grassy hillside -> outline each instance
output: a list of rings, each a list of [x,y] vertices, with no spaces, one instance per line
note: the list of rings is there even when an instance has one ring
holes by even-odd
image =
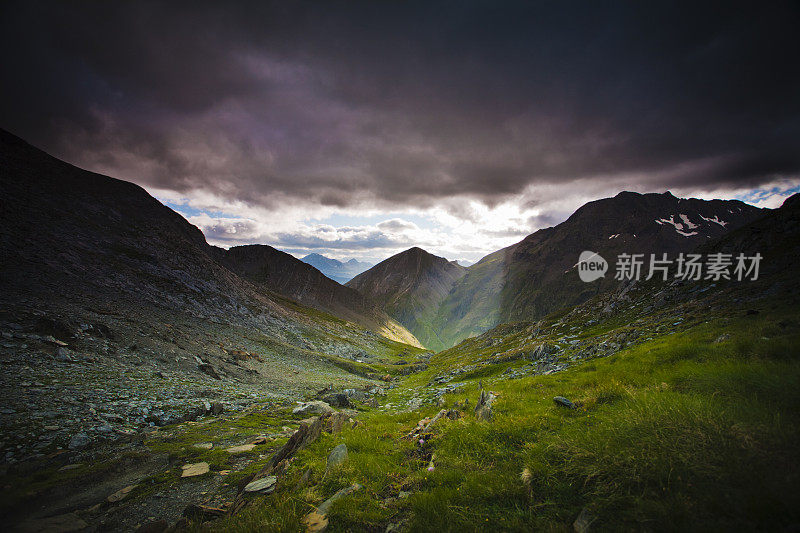
[[[355,277],[345,285],[349,288],[354,289],[379,305],[392,317],[405,327],[427,348],[438,351],[452,345],[451,341],[441,338],[442,329],[436,321],[435,316],[443,299],[447,296],[453,286],[467,271],[464,267],[440,257],[428,253],[418,247],[414,247],[391,257]]]
[[[413,531],[568,530],[582,512],[596,530],[778,530],[800,520],[800,496],[796,458],[800,447],[800,314],[792,301],[752,295],[744,306],[731,306],[726,292],[702,299],[689,296],[659,310],[645,309],[654,293],[642,290],[627,311],[597,320],[595,307],[608,304],[598,300],[563,316],[553,316],[539,324],[507,324],[433,357],[428,370],[405,379],[379,409],[365,410],[359,417],[363,425],[324,437],[301,452],[283,477],[275,494],[256,500],[241,512],[216,524],[215,528],[235,531],[294,530],[313,506],[342,488],[358,482],[363,488],[332,506],[329,531],[382,531],[391,523]],[[442,404],[462,411],[460,420],[441,419],[423,442],[403,438],[422,417],[435,415]],[[567,369],[542,376],[542,368],[529,370],[532,348],[541,344],[559,347],[550,365],[567,365]],[[497,396],[492,422],[478,421],[472,412],[480,381]],[[343,441],[351,455],[344,467],[324,475],[327,452]],[[566,396],[577,406],[574,410],[555,404],[553,396]],[[311,468],[311,484],[296,490],[300,476]],[[447,385],[456,389],[443,395],[439,406],[433,403]]]
[[[200,501],[222,515],[203,524],[193,515],[190,531],[298,531],[305,516],[333,494],[356,483],[361,488],[334,503],[328,511],[329,531],[570,531],[579,516],[595,530],[679,531],[782,530],[800,521],[797,458],[800,447],[800,319],[797,282],[777,272],[757,283],[641,285],[600,297],[535,323],[507,323],[430,358],[426,369],[410,375],[390,361],[369,364],[349,363],[366,373],[393,373],[384,392],[353,403],[341,432],[324,433],[280,468],[274,493],[247,495],[245,508],[231,513],[238,489],[264,467],[308,414],[293,413],[294,403],[270,399],[243,412],[160,428],[146,434],[141,444],[106,456],[94,451],[92,460],[65,471],[52,459],[33,476],[5,477],[12,490],[3,498],[6,511],[32,499],[39,502],[60,490],[84,490],[113,472],[131,472],[159,460],[165,465],[139,477],[102,485],[101,498],[126,485],[135,485],[124,501],[78,511],[89,523],[135,523],[159,501],[179,506]],[[479,420],[473,412],[481,385],[496,396],[491,421]],[[338,468],[326,469],[326,460],[333,447],[345,443],[350,457]],[[420,420],[442,410],[450,411],[425,432],[407,439]],[[182,465],[207,462],[210,472],[194,478],[181,478]],[[557,395],[571,400],[574,410],[553,402]],[[227,449],[248,443],[253,445],[235,454]]]

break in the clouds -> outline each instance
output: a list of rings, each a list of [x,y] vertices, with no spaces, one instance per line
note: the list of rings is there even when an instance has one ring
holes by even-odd
[[[415,244],[467,260],[516,241],[529,232],[561,221],[580,203],[623,190],[664,191],[701,196],[740,197],[770,205],[800,184],[800,70],[797,66],[800,10],[794,1],[765,3],[437,2],[254,2],[250,3],[114,2],[4,2],[0,16],[2,88],[0,125],[55,154],[81,166],[138,183],[180,210],[216,244],[263,242],[301,253],[312,250],[375,258]]]

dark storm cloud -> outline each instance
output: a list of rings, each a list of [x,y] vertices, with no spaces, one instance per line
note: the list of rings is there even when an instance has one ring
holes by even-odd
[[[800,174],[800,74],[797,67],[799,18],[797,3],[580,3],[479,2],[255,3],[158,3],[146,2],[50,3],[10,2],[3,6],[1,125],[73,162],[152,186],[184,191],[201,188],[227,198],[268,206],[276,202],[310,202],[341,207],[368,200],[429,206],[441,198],[462,193],[492,204],[533,184],[569,183],[629,174],[644,188],[757,186],[775,177]]]

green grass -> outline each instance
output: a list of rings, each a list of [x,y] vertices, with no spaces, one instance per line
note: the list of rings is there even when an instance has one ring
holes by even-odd
[[[402,438],[420,418],[437,412],[433,405],[414,412],[368,412],[360,416],[365,426],[326,436],[299,453],[274,495],[257,499],[240,514],[225,520],[218,526],[231,531],[295,531],[303,516],[329,496],[354,482],[365,488],[332,506],[329,531],[381,531],[390,523],[402,520],[414,531],[567,530],[584,507],[597,517],[592,527],[602,530],[777,530],[800,520],[797,457],[800,446],[800,339],[795,312],[783,308],[756,318],[710,319],[679,333],[655,335],[610,357],[591,360],[554,375],[502,380],[490,369],[459,377],[468,384],[447,398],[448,405],[467,397],[475,405],[478,378],[490,379],[486,386],[499,395],[493,423],[478,422],[468,409],[461,420],[442,421],[424,447]],[[470,363],[512,346],[527,335],[527,325],[508,326],[501,346],[485,347],[479,338],[433,357],[430,370],[407,378],[388,398],[395,403],[441,370]],[[351,458],[341,469],[324,475],[326,454],[340,441],[347,444]],[[295,485],[307,467],[313,470],[313,484],[297,491]],[[556,394],[569,397],[579,408],[567,410],[551,401]],[[595,326],[594,334],[615,333],[613,327]],[[795,317],[788,327],[777,326],[778,318]],[[435,453],[435,471],[426,470],[431,453]],[[723,332],[731,335],[727,341],[715,342]],[[662,324],[656,321],[648,324],[652,331]]]

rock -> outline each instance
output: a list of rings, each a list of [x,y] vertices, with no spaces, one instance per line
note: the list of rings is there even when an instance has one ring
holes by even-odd
[[[63,362],[71,362],[74,360],[71,354],[71,351],[63,347],[59,347],[56,351],[55,356],[55,360]]]
[[[492,404],[496,398],[492,393],[488,393],[484,390],[482,390],[474,411],[475,415],[478,420],[489,421],[493,420],[493,415]]]
[[[107,501],[110,503],[114,503],[122,500],[126,498],[131,491],[136,488],[136,485],[130,485],[121,489],[107,497]]]
[[[351,486],[341,490],[336,493],[324,502],[304,518],[303,522],[306,526],[306,533],[319,533],[325,530],[328,524],[327,513],[334,502],[351,493],[360,489],[362,485],[356,484],[351,485]]]
[[[346,446],[343,442],[335,447],[331,451],[327,460],[327,469],[329,470],[338,466],[342,464],[347,460],[348,456],[348,451]]]
[[[590,525],[597,519],[587,508],[583,508],[575,520],[573,524],[573,528],[576,533],[584,533],[590,530]]]
[[[181,476],[182,478],[189,477],[199,476],[208,473],[210,469],[208,462],[199,462],[201,463],[188,464],[181,467],[183,471]]]
[[[252,493],[268,494],[274,491],[277,480],[277,476],[269,476],[253,481],[246,485],[243,492]]]
[[[65,533],[81,531],[87,528],[88,524],[74,513],[69,513],[51,517],[38,519],[29,519],[19,524],[17,531],[25,532],[48,533]]]
[[[235,446],[224,449],[229,453],[234,454],[250,452],[255,448],[255,444],[245,444],[243,445]]]
[[[44,337],[44,341],[53,344],[57,345],[61,347],[64,347],[68,345],[66,342],[56,339],[52,336],[48,335]]]
[[[84,432],[79,432],[73,436],[69,442],[68,447],[69,449],[74,450],[81,449],[87,446],[91,441],[90,437]]]
[[[210,414],[215,415],[213,416],[218,416],[224,412],[224,407],[222,403],[220,402],[215,402],[213,403],[212,403],[209,410]]]
[[[271,474],[282,462],[288,460],[299,450],[316,440],[320,435],[322,431],[322,417],[315,417],[311,423],[302,423],[299,429],[293,433],[285,445],[275,453],[268,463],[256,474],[248,479],[248,483]]]
[[[351,403],[349,399],[347,394],[341,393],[337,393],[333,394],[329,394],[322,398],[323,401],[327,403],[331,406],[338,407],[350,407]]]
[[[329,414],[334,412],[334,409],[327,403],[323,401],[312,401],[304,403],[294,409],[293,410],[293,414],[299,414],[303,415],[314,414]]]
[[[716,344],[722,343],[723,342],[729,340],[731,336],[729,336],[731,335],[726,333],[719,336],[714,342]]]
[[[206,450],[211,450],[213,447],[213,443],[207,442],[205,443],[199,443],[192,445],[194,448]]]
[[[557,396],[553,398],[553,400],[556,404],[562,406],[572,409],[576,409],[576,407],[571,401],[564,397],[560,396]]]
[[[212,365],[206,363],[198,364],[198,369],[202,372],[217,380],[221,380],[221,378]]]
[[[349,421],[350,417],[345,413],[334,413],[325,419],[326,426],[325,430],[333,434],[339,433],[343,427],[345,423]]]

